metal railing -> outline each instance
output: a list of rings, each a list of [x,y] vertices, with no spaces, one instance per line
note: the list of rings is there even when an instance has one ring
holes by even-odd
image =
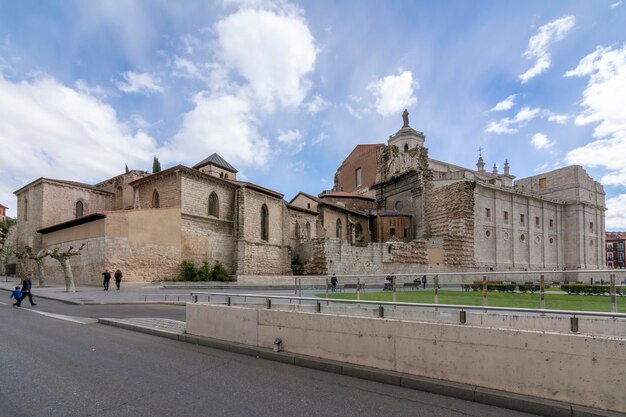
[[[385,307],[429,308],[434,310],[445,309],[459,310],[459,323],[463,324],[467,323],[467,311],[479,311],[514,312],[544,315],[549,314],[570,316],[570,331],[578,333],[578,316],[585,316],[615,318],[626,318],[626,313],[562,310],[538,309],[511,307],[480,306],[422,303],[393,302],[365,300],[356,300],[310,297],[258,294],[226,293],[198,291],[193,291],[191,295],[193,303],[197,303],[200,296],[206,295],[209,303],[212,296],[223,297],[225,305],[232,305],[232,298],[243,298],[246,302],[248,298],[257,299],[264,299],[266,308],[272,309],[272,300],[295,300],[300,304],[304,301],[316,305],[316,312],[321,312],[321,305],[331,303],[365,305],[378,306],[378,316],[382,318],[385,316]]]

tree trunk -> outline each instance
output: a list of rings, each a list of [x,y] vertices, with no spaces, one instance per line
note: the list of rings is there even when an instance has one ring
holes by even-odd
[[[61,262],[64,272],[66,287],[66,292],[76,292],[72,271],[69,258],[63,258]]]
[[[44,272],[43,259],[36,259],[35,262],[36,262],[37,272],[40,287],[43,287],[45,284]]]

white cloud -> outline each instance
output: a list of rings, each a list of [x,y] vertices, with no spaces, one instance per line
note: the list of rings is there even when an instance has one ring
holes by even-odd
[[[485,129],[485,132],[489,133],[504,134],[512,134],[518,132],[520,128],[525,126],[529,122],[541,114],[541,108],[532,108],[525,106],[519,110],[517,114],[512,118],[503,118],[498,121],[491,121]]]
[[[80,79],[75,82],[75,86],[77,90],[81,93],[101,98],[104,98],[109,95],[105,89],[98,85],[92,86],[88,84],[85,80]]]
[[[626,229],[626,194],[621,194],[606,201],[607,210],[606,213],[606,225],[607,229],[619,229],[623,230]]]
[[[551,113],[548,116],[548,121],[557,123],[558,124],[566,124],[567,122],[571,117],[570,115],[562,115]]]
[[[319,95],[315,95],[310,101],[305,104],[306,110],[311,114],[315,114],[328,108],[330,103]]]
[[[277,141],[287,146],[291,150],[291,154],[294,155],[300,152],[303,148],[305,144],[304,137],[298,129],[291,130],[285,131],[280,130],[277,139]]]
[[[533,135],[530,143],[534,148],[539,149],[546,149],[552,147],[555,143],[555,141],[550,141],[545,133],[537,133]]]
[[[626,44],[620,49],[599,47],[593,52],[582,59],[576,68],[566,73],[566,77],[578,77],[589,76],[589,81],[582,95],[581,106],[585,109],[574,119],[577,125],[595,124],[593,136],[596,140],[581,147],[571,150],[566,156],[566,160],[570,163],[604,167],[609,170],[608,174],[602,178],[602,183],[610,185],[623,185],[626,178],[626,158],[620,157],[626,154],[626,96]]]
[[[495,105],[489,112],[504,111],[511,109],[515,104],[515,99],[517,95],[518,94],[514,94],[507,97],[507,98],[500,102]]]
[[[166,160],[180,161],[192,165],[215,152],[219,154],[232,164],[257,165],[263,165],[268,161],[270,148],[268,140],[260,135],[257,127],[258,123],[252,111],[254,106],[253,102],[244,89],[238,95],[201,92],[192,97],[196,107],[184,115],[181,129],[159,153]]]
[[[285,6],[281,8],[273,7],[274,10],[264,10],[242,9],[226,17],[216,24],[215,29],[218,36],[217,43],[217,54],[226,66],[242,75],[248,82],[255,96],[266,110],[272,110],[277,103],[283,108],[293,108],[300,105],[311,85],[306,77],[314,68],[317,52],[312,35],[302,17],[295,7]]]
[[[543,164],[538,166],[532,171],[536,172],[540,172],[545,170],[549,165],[546,163]]]
[[[316,136],[311,142],[312,145],[316,145],[330,138],[326,133],[322,132]]]
[[[378,113],[385,117],[399,114],[404,109],[412,106],[416,104],[417,100],[414,95],[414,89],[418,87],[417,83],[413,81],[412,71],[403,71],[396,75],[388,75],[377,81],[372,83],[368,86],[368,90],[372,92],[376,99],[375,108]]]
[[[485,133],[507,134],[511,134],[516,133],[519,129],[510,127],[510,119],[503,119],[499,121],[491,121],[485,129]]]
[[[621,5],[622,4],[622,0],[616,2],[611,4],[610,7],[612,9],[613,9]]]
[[[68,87],[45,75],[29,81],[12,82],[0,76],[0,141],[2,148],[0,155],[0,175],[3,179],[0,189],[0,201],[9,203],[13,200],[12,191],[41,176],[88,182],[97,182],[123,172],[124,164],[136,169],[146,169],[155,153],[155,141],[141,130],[134,130],[128,125],[119,121],[114,109],[96,97]]]
[[[574,16],[568,16],[553,21],[540,27],[536,35],[532,36],[529,41],[528,47],[523,56],[529,59],[534,59],[535,63],[532,67],[522,74],[519,75],[521,82],[525,83],[546,70],[551,67],[551,56],[547,48],[553,43],[562,39],[573,28],[575,21]]]
[[[120,90],[127,93],[138,93],[146,95],[149,95],[156,92],[161,93],[164,91],[163,87],[159,85],[159,81],[152,75],[147,73],[139,73],[132,71],[127,71],[123,76],[125,81],[118,82],[117,85]]]

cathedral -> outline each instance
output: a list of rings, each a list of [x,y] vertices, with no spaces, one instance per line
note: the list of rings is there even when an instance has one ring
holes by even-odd
[[[282,194],[253,183],[237,180],[237,170],[216,153],[190,167],[179,165],[153,174],[132,170],[94,185],[59,179],[40,178],[15,191],[19,223],[10,236],[14,248],[31,247],[35,249],[85,245],[81,255],[72,260],[78,283],[97,283],[103,268],[122,269],[130,281],[155,281],[177,277],[182,260],[223,264],[238,279],[267,276],[291,276],[295,260],[305,274],[329,274],[443,271],[601,269],[604,264],[604,190],[579,166],[571,166],[516,181],[506,161],[501,174],[495,165],[488,173],[481,155],[474,170],[429,158],[424,134],[410,127],[408,111],[404,110],[402,127],[384,144],[358,144],[337,170],[333,188],[316,196],[301,192],[287,203]],[[61,270],[48,258],[44,270],[53,279],[61,279]]]

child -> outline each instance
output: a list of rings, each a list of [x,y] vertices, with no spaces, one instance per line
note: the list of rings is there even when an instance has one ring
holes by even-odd
[[[15,306],[20,307],[21,303],[22,295],[22,291],[20,290],[20,286],[16,286],[14,291],[11,292],[10,298],[13,298],[17,301],[12,305]]]

